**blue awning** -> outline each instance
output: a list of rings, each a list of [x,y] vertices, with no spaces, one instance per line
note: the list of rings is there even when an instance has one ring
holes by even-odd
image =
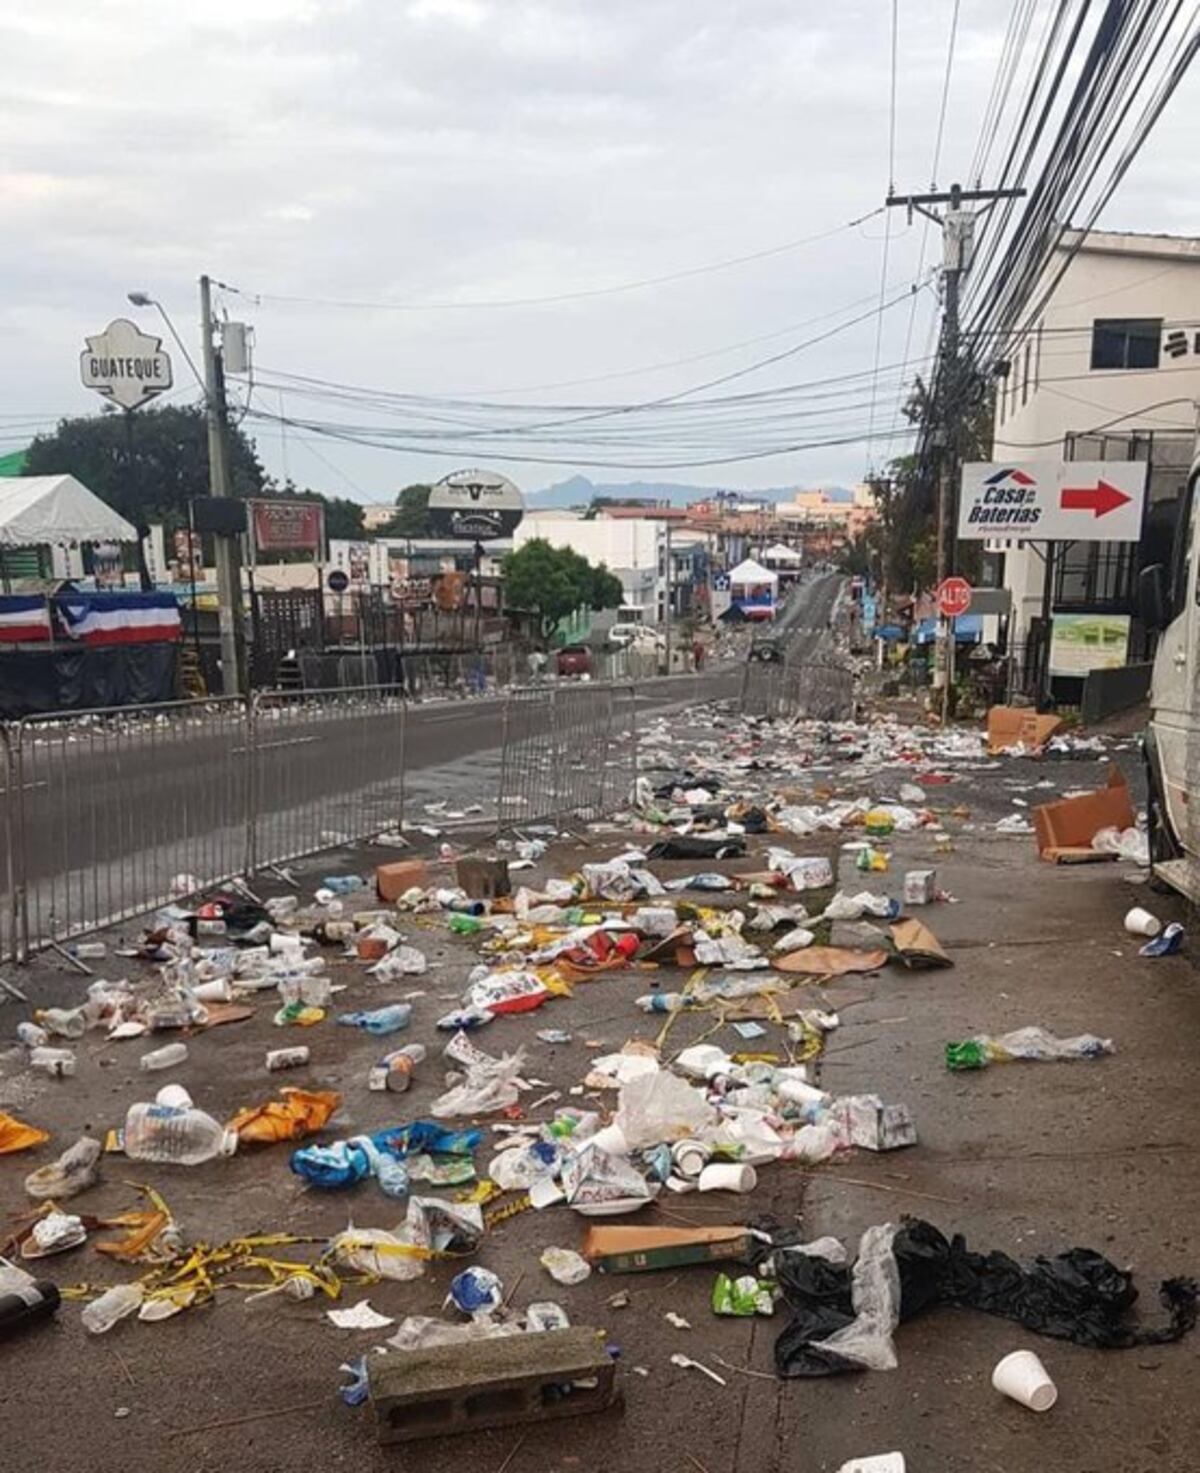
[[[982,615],[968,613],[960,616],[954,621],[956,642],[979,642],[983,636]],[[931,618],[921,621],[914,629],[913,642],[919,645],[934,642],[936,638],[937,620]]]

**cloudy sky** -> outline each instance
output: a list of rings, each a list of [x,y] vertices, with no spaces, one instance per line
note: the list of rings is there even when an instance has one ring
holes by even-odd
[[[884,312],[875,390],[876,320],[867,316],[879,299],[885,218],[837,229],[878,207],[888,184],[890,5],[884,0],[206,0],[200,7],[144,0],[41,0],[0,15],[0,336],[0,452],[66,413],[93,412],[97,401],[77,383],[83,336],[131,310],[124,298],[135,287],[159,298],[196,354],[197,278],[203,270],[240,291],[219,294],[222,308],[253,323],[257,337],[254,410],[288,418],[425,429],[471,420],[455,407],[340,404],[307,398],[286,374],[403,395],[578,406],[646,403],[725,376],[836,328],[844,329],[709,395],[867,374],[788,425],[688,416],[670,435],[652,424],[639,448],[589,433],[568,449],[517,442],[515,451],[562,458],[505,469],[530,490],[582,468],[595,479],[656,478],[730,487],[852,482],[890,447],[861,437],[893,425],[901,365],[926,353],[935,298],[930,288]],[[364,501],[391,499],[400,484],[445,473],[471,456],[355,446],[248,420],[271,472]],[[1200,100],[1193,74],[1104,217],[1110,226],[1200,234],[1195,138]],[[900,189],[929,187],[953,0],[900,0],[896,180]],[[993,0],[961,0],[939,184],[967,171],[1010,12]],[[923,231],[893,212],[886,301],[917,279]],[[589,466],[703,459],[806,439],[855,441],[744,462],[651,471]],[[758,260],[626,291],[599,291],[762,252]],[[193,396],[189,370],[174,353],[178,398]]]

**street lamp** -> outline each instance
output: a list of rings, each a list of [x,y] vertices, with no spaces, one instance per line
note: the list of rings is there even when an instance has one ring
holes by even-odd
[[[205,382],[187,348],[162,304],[146,292],[137,290],[127,293],[127,300],[134,306],[140,308],[152,307],[157,310],[206,397],[208,393]]]

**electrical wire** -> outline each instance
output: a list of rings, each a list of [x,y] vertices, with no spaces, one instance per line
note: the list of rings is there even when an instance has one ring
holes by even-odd
[[[857,227],[880,214],[884,207],[878,207],[844,223],[823,231],[750,253],[698,266],[606,286],[538,296],[491,299],[409,302],[313,297],[253,290],[226,283],[217,283],[223,290],[241,295],[259,304],[273,303],[353,310],[416,312],[428,311],[490,310],[552,305],[625,293],[693,278],[775,257],[827,239]]]

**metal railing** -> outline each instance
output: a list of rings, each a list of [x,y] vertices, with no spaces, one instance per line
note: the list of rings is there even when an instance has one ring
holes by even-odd
[[[849,667],[828,662],[806,661],[790,664],[752,663],[745,667],[741,696],[742,709],[745,714],[772,717],[802,717],[821,720],[848,720],[854,713],[854,677]]]
[[[741,673],[733,668],[714,677],[691,676],[639,686],[632,683],[560,682],[515,689],[464,708],[479,720],[452,741],[443,711],[410,705],[396,685],[300,692],[262,692],[252,696],[27,718],[0,728],[0,888],[0,957],[22,960],[45,945],[58,944],[231,878],[403,827],[407,802],[420,812],[423,797],[444,797],[446,761],[470,764],[479,796],[495,795],[495,821],[504,829],[539,820],[590,820],[625,803],[639,771],[638,702],[648,700],[682,706],[704,695],[733,696]],[[425,744],[424,784],[410,768],[409,740]],[[468,804],[479,825],[492,823],[492,813]]]

